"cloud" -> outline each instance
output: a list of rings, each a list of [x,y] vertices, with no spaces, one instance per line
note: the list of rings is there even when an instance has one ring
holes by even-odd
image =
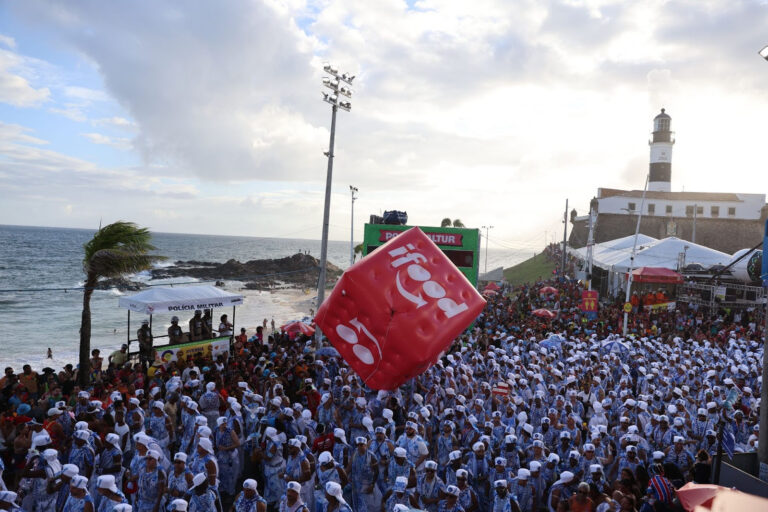
[[[641,188],[648,161],[647,141],[653,116],[666,106],[680,137],[675,149],[673,187],[715,189],[726,165],[736,188],[759,174],[759,149],[760,111],[768,106],[761,93],[768,87],[768,71],[751,47],[764,36],[766,14],[760,2],[737,0],[622,2],[618,0],[476,0],[439,0],[363,2],[356,0],[233,0],[214,6],[203,0],[137,1],[128,5],[79,0],[62,9],[52,0],[13,3],[8,9],[27,27],[37,27],[63,48],[71,49],[99,72],[104,88],[72,82],[51,88],[62,96],[50,111],[96,126],[82,135],[94,143],[133,150],[143,161],[132,169],[107,169],[99,182],[96,162],[73,162],[20,142],[13,165],[40,165],[46,170],[57,161],[81,183],[103,190],[125,183],[127,196],[167,192],[181,212],[175,222],[214,222],[195,216],[182,204],[184,195],[200,200],[200,190],[234,184],[231,196],[216,196],[216,203],[267,216],[277,226],[300,223],[321,211],[331,111],[320,99],[321,62],[328,60],[357,75],[351,113],[339,112],[337,120],[332,216],[348,220],[348,198],[338,192],[350,183],[360,187],[359,212],[407,208],[415,221],[438,222],[443,216],[460,217],[467,223],[502,225],[501,219],[510,219],[507,240],[560,216],[560,203],[567,197],[581,209],[601,186]],[[714,120],[726,120],[739,129],[715,131]],[[124,110],[95,112],[112,98]],[[143,192],[134,181],[158,178]],[[269,182],[270,193],[253,191],[259,186]],[[40,83],[14,70],[36,89]]]
[[[127,150],[132,148],[130,140],[131,139],[110,137],[103,134],[90,132],[80,134],[94,144],[107,145],[122,150]]]
[[[49,99],[50,91],[47,87],[36,88],[30,83],[29,78],[31,71],[28,60],[13,51],[15,44],[13,39],[3,35],[2,43],[11,49],[0,48],[0,102],[20,107],[31,107],[40,105]]]

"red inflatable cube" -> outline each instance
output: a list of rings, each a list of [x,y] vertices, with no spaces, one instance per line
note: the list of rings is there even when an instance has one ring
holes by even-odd
[[[414,227],[395,237],[347,270],[318,310],[314,320],[341,355],[371,389],[390,390],[425,371],[447,350],[453,340],[477,318],[486,302],[475,288],[435,244],[419,228]]]

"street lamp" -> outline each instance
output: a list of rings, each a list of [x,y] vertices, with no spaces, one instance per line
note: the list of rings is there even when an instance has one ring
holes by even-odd
[[[768,350],[766,350],[766,343],[768,339],[768,298],[766,298],[765,312],[763,356],[762,367],[762,378],[760,408],[760,426],[758,444],[758,457],[760,465],[759,474],[763,480],[768,472]],[[768,46],[766,46],[758,52],[763,59],[768,60]],[[767,257],[764,246],[763,258]]]
[[[347,73],[340,74],[338,68],[326,62],[323,68],[331,77],[324,77],[322,81],[324,86],[331,90],[331,92],[323,92],[323,101],[331,105],[332,113],[329,149],[325,154],[327,158],[327,170],[324,207],[320,262],[320,269],[318,282],[317,307],[319,308],[323,303],[325,291],[329,221],[329,216],[331,193],[334,152],[336,117],[338,109],[349,112],[352,104],[346,98],[352,97],[352,91],[347,85],[351,86],[355,76]],[[315,341],[319,347],[322,337],[321,330],[317,328],[315,334]]]
[[[356,198],[357,200],[356,193],[358,192],[358,188],[350,185],[351,201],[351,224],[350,247],[350,265],[354,264],[354,205]]]
[[[493,229],[495,227],[490,225],[488,226],[481,226],[483,227],[481,228],[486,230],[486,237],[485,235],[486,240],[485,261],[485,273],[487,274],[488,270],[487,269],[488,249],[488,237],[489,229]]]

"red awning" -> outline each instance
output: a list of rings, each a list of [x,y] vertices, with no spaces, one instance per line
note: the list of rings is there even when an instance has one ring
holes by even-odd
[[[683,284],[683,279],[682,275],[672,270],[666,268],[646,267],[640,267],[632,271],[632,278],[634,282],[643,283],[655,283],[678,284]]]

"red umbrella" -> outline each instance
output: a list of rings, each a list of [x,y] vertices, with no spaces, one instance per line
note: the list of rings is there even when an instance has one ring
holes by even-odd
[[[309,336],[313,335],[315,331],[313,327],[303,322],[299,321],[292,321],[280,327],[281,331],[288,333],[292,338],[299,334],[303,334]]]
[[[494,282],[490,282],[484,289],[485,290],[489,290],[498,291],[500,288],[501,287]]]
[[[542,287],[539,291],[540,295],[553,294],[559,294],[559,292],[556,288],[549,286],[545,286],[547,287]]]
[[[691,512],[698,506],[702,506],[708,509],[711,508],[712,502],[717,495],[721,492],[730,490],[728,488],[712,484],[700,484],[688,483],[676,491],[681,504],[687,512]]]
[[[537,309],[532,311],[532,314],[539,317],[549,319],[554,319],[557,315],[553,312],[547,309]]]

